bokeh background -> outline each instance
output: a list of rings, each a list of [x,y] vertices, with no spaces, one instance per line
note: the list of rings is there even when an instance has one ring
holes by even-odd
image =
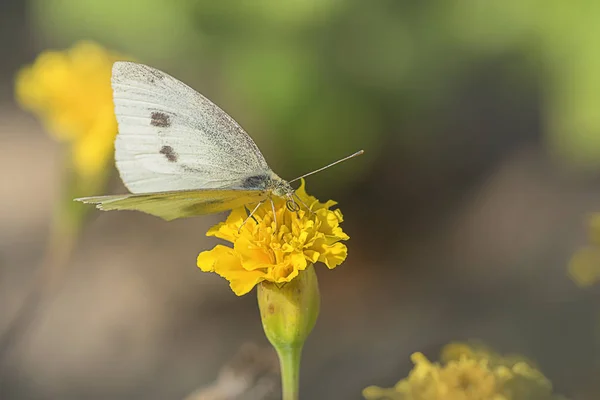
[[[500,352],[519,353],[535,361],[559,392],[575,399],[597,399],[600,395],[600,301],[598,288],[579,288],[566,274],[571,255],[586,242],[586,216],[600,206],[600,1],[425,1],[293,0],[289,1],[129,0],[3,0],[0,4],[0,179],[0,327],[7,328],[24,302],[45,250],[60,168],[60,145],[52,140],[35,117],[19,109],[14,100],[14,74],[45,49],[65,49],[82,39],[92,40],[178,77],[220,105],[252,135],[275,172],[290,179],[362,148],[366,155],[309,178],[308,191],[323,200],[336,199],[345,216],[344,229],[350,236],[348,261],[333,271],[318,267],[323,306],[317,326],[305,348],[302,370],[303,399],[361,399],[361,389],[372,384],[391,386],[410,371],[409,354],[419,350],[435,360],[442,345],[455,340],[480,339]],[[222,215],[166,222],[142,213],[90,213],[59,289],[28,328],[3,352],[0,371],[0,399],[179,399],[216,379],[220,369],[247,341],[266,346],[253,293],[238,299],[221,278],[200,272],[195,263],[197,254],[217,244],[204,234]],[[106,193],[125,192],[115,174]]]

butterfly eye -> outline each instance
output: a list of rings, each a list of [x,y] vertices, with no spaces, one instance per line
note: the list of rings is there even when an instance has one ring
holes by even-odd
[[[288,200],[287,202],[286,200],[286,206],[290,212],[296,212],[300,210],[300,209],[299,205],[292,200]]]

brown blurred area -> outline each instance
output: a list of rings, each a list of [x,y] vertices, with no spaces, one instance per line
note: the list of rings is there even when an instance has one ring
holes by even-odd
[[[308,399],[360,399],[361,389],[372,384],[391,386],[410,371],[409,354],[418,350],[435,360],[442,345],[458,340],[479,339],[500,352],[519,353],[533,359],[558,391],[574,399],[598,399],[600,305],[597,288],[579,289],[567,276],[566,269],[573,252],[586,242],[585,215],[600,208],[600,187],[596,170],[579,172],[552,156],[545,147],[540,84],[535,79],[509,87],[506,78],[516,62],[509,53],[470,65],[468,77],[447,88],[444,102],[426,106],[400,126],[384,120],[374,141],[365,130],[366,155],[308,180],[308,191],[321,199],[334,198],[345,215],[344,230],[350,235],[348,260],[332,272],[318,265],[322,299],[320,319],[304,350],[302,370],[302,397]],[[0,399],[180,399],[215,380],[221,368],[248,341],[265,347],[254,292],[238,299],[220,277],[201,273],[194,263],[199,252],[213,247],[218,241],[205,237],[206,230],[224,217],[220,215],[169,222],[134,212],[94,213],[85,227],[60,289],[0,362]],[[65,39],[42,38],[28,11],[35,3],[12,0],[0,3],[0,145],[3,151],[0,160],[0,336],[20,308],[43,255],[58,176],[59,145],[49,138],[38,121],[15,105],[12,93],[14,73],[46,47],[60,48],[71,44]],[[294,176],[305,172],[304,161],[316,167],[324,157],[312,157],[308,146],[277,151],[281,139],[276,133],[256,138],[272,168]],[[221,97],[222,106],[236,118],[235,108],[252,124],[254,119],[243,112],[247,99],[232,99],[230,92]],[[341,177],[342,184],[327,186],[347,167],[360,172],[355,178]],[[182,72],[182,79],[193,76],[180,60],[163,62]],[[376,106],[393,115],[399,103],[384,103],[385,95]],[[123,184],[114,176],[110,193],[124,192]],[[417,136],[410,146],[405,145],[401,135]],[[156,67],[162,67],[160,57],[155,55]],[[344,152],[329,151],[332,159]],[[351,140],[360,147],[360,136]]]

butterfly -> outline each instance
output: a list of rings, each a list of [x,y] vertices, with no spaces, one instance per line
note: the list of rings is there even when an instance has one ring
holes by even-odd
[[[118,132],[115,142],[115,162],[123,183],[131,193],[127,194],[78,198],[74,200],[97,205],[100,210],[136,210],[168,220],[220,212],[256,203],[253,213],[265,201],[275,196],[286,199],[286,205],[292,212],[300,209],[294,198],[295,192],[290,183],[363,153],[362,150],[322,168],[288,182],[281,178],[271,170],[255,143],[237,122],[216,105],[189,86],[161,71],[145,65],[131,62],[119,61],[113,64],[111,80]]]

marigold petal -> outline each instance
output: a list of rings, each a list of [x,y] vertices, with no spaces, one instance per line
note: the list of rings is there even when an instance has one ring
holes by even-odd
[[[218,245],[211,250],[200,253],[197,259],[197,264],[200,269],[205,272],[214,272],[229,281],[231,289],[236,295],[240,296],[249,292],[254,286],[265,278],[264,272],[260,271],[249,271],[243,268],[242,264],[238,256],[233,249],[222,245]]]
[[[221,245],[217,245],[211,250],[205,251],[200,253],[197,258],[197,265],[202,271],[207,272],[216,272],[218,263],[223,264],[239,262],[239,260],[232,249],[228,247]]]
[[[250,292],[254,287],[264,280],[264,273],[256,271],[252,271],[246,274],[245,274],[238,279],[231,279],[229,282],[229,286],[234,293],[239,296],[242,296]]]
[[[347,255],[347,247],[342,243],[335,243],[327,248],[325,252],[323,252],[319,258],[319,261],[323,262],[329,269],[333,269],[340,264],[346,259]]]
[[[210,228],[207,232],[206,236],[214,236],[221,239],[229,241],[233,243],[239,235],[238,231],[240,226],[247,217],[246,211],[244,207],[233,209],[225,221],[218,224]],[[246,223],[245,229],[254,223],[254,221],[250,220]]]
[[[309,264],[304,254],[305,253],[297,252],[296,253],[292,253],[290,256],[290,260],[289,261],[293,268],[298,271],[302,271],[306,269]]]
[[[299,270],[292,265],[287,263],[285,264],[278,265],[270,269],[269,274],[267,280],[277,283],[284,283],[289,282],[293,279],[298,276]]]
[[[244,295],[248,293],[259,283],[265,279],[265,273],[258,271],[248,271],[244,270],[244,272],[235,272],[225,278],[230,282],[230,287],[234,293],[238,296]]]
[[[250,271],[263,268],[267,268],[273,261],[264,247],[255,244],[246,237],[240,237],[234,244],[234,251],[238,254],[244,269]]]
[[[319,261],[320,255],[321,254],[316,251],[312,250],[305,250],[304,252],[304,256],[309,262],[314,264],[315,263],[318,261]]]

